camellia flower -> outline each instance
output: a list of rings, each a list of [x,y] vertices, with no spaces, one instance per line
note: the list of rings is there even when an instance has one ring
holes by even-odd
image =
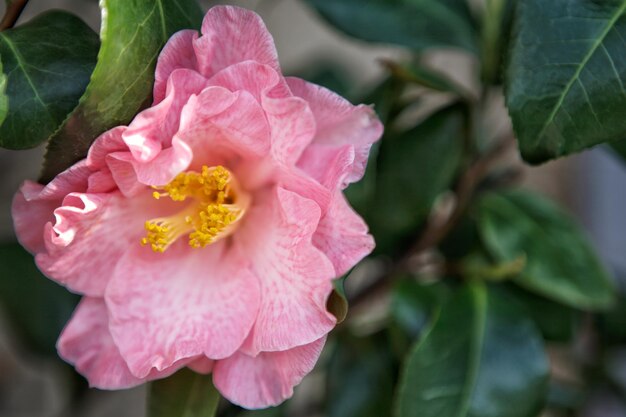
[[[341,190],[363,175],[369,148],[382,134],[382,126],[370,106],[355,106],[326,89],[281,74],[273,41],[257,14],[235,7],[212,7],[202,23],[202,36],[189,29],[172,36],[158,59],[153,105],[136,116],[129,126],[116,127],[97,138],[85,159],[62,173],[46,186],[27,181],[13,200],[14,225],[21,243],[35,255],[37,264],[46,275],[84,296],[58,341],[58,353],[86,377],[94,388],[121,389],[169,375],[184,366],[213,376],[215,386],[230,401],[252,409],[280,403],[292,394],[294,386],[312,369],[336,318],[325,309],[334,278],[342,275],[373,249],[373,241],[364,223],[347,204]]]

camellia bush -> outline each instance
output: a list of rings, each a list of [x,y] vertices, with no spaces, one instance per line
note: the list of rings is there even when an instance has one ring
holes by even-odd
[[[520,186],[520,157],[532,166],[603,144],[609,152],[626,157],[626,0],[307,0],[303,2],[334,29],[362,42],[402,48],[404,59],[380,61],[386,76],[372,88],[353,88],[331,69],[296,77],[284,76],[271,35],[256,12],[235,6],[200,7],[195,0],[101,0],[102,20],[99,35],[69,11],[52,10],[16,25],[26,0],[8,0],[0,26],[0,147],[15,151],[41,146],[46,148],[40,178],[26,178],[13,199],[12,214],[17,241],[0,244],[0,302],[11,325],[35,354],[60,357],[77,371],[67,373],[77,404],[89,389],[118,390],[148,384],[148,417],[279,416],[377,417],[486,417],[583,416],[594,396],[614,399],[626,411],[626,385],[613,360],[626,345],[626,304],[617,272],[602,262],[577,222],[553,201]],[[472,89],[431,66],[428,55],[453,52],[476,64]],[[490,118],[494,103],[505,102],[513,129],[497,129]]]

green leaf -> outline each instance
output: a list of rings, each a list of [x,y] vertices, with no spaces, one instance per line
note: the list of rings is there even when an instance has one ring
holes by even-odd
[[[220,399],[220,395],[213,385],[211,375],[204,375],[196,373],[184,367],[172,376],[151,383],[148,401],[148,417],[211,417],[215,416]]]
[[[508,289],[511,296],[515,298],[519,303],[525,307],[525,310],[533,320],[546,340],[561,342],[571,341],[575,336],[582,321],[582,314],[578,311],[572,308],[545,298],[515,287],[511,285]]]
[[[332,354],[329,364],[327,390],[327,417],[380,417],[388,414],[391,404],[394,375],[393,356],[389,350],[388,338],[378,335],[367,338],[344,337],[339,339]]]
[[[347,315],[349,306],[348,301],[345,294],[344,286],[344,282],[346,277],[344,277],[334,280],[333,283],[334,288],[326,303],[327,310],[336,317],[338,324],[344,321]]]
[[[447,287],[440,282],[430,283],[422,283],[406,278],[398,280],[392,292],[391,310],[391,314],[394,320],[402,329],[407,334],[414,339],[425,329],[435,313],[435,312],[447,295]]]
[[[527,0],[520,3],[506,83],[507,103],[519,141],[523,157],[528,161],[534,163],[573,153],[600,143],[624,139],[626,135],[626,120],[623,116],[623,110],[626,106],[626,61],[623,54],[626,35],[626,0],[606,0],[602,1],[574,0],[547,1],[543,0]]]
[[[581,309],[596,309],[609,307],[614,300],[615,292],[613,284],[581,230],[567,214],[547,200],[529,192],[512,191],[508,192],[486,194],[478,203],[478,218],[479,228],[483,241],[491,255],[499,262],[512,261],[522,255],[526,256],[526,267],[514,280],[520,286],[554,300]]]
[[[617,302],[608,311],[604,312],[596,317],[598,323],[597,327],[600,334],[601,339],[609,344],[615,344],[622,345],[626,344],[626,294],[621,290]]]
[[[508,51],[511,38],[511,30],[513,23],[515,7],[518,0],[486,0],[483,17],[482,32],[482,48],[481,53],[482,69],[482,79],[485,84],[497,84],[502,83],[503,75],[502,61]]]
[[[129,123],[136,114],[151,101],[156,62],[161,49],[172,34],[181,29],[199,27],[203,15],[195,0],[102,0],[103,18],[101,33],[101,46],[98,56],[98,61],[88,86],[77,107],[49,142],[41,182],[48,182],[57,174],[84,157],[91,143],[101,133],[116,126]]]
[[[76,16],[62,11],[52,11],[41,15],[18,27],[0,32],[0,54],[2,74],[0,78],[0,146],[11,149],[22,149],[34,147],[46,141],[57,129],[71,111],[75,108],[89,81],[90,76],[95,65],[99,43],[97,34]]]
[[[548,364],[540,335],[532,322],[514,302],[499,291],[489,290],[481,284],[469,284],[458,291],[443,308],[431,329],[415,347],[405,363],[397,397],[397,417],[535,417],[544,401],[547,388]]]
[[[465,0],[307,0],[323,17],[336,27],[349,35],[368,41],[401,45],[419,51],[436,47],[454,47],[476,52],[476,34],[470,12]]]
[[[70,317],[79,297],[69,292],[61,286],[45,278],[36,267],[33,257],[17,243],[2,243],[0,247],[0,304],[12,328],[27,346],[37,353],[56,355],[56,341],[62,329]]]
[[[626,140],[621,140],[623,141],[618,141],[610,143],[610,149],[621,158],[621,161],[624,162],[626,161]]]
[[[376,240],[378,253],[392,253],[412,239],[416,229],[425,221],[436,198],[451,186],[461,162],[463,147],[463,134],[464,122],[463,113],[459,106],[452,106],[436,113],[416,127],[408,131],[397,135],[389,134],[381,142],[375,168],[376,172],[375,185],[369,200],[361,213],[365,218]]]

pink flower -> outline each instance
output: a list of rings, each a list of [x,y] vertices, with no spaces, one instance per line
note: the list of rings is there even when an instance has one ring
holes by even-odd
[[[153,106],[138,114],[129,126],[116,127],[97,138],[85,159],[59,175],[46,187],[27,181],[13,200],[15,228],[22,244],[36,255],[37,266],[49,277],[84,296],[58,341],[59,354],[87,377],[92,386],[104,389],[121,389],[166,376],[185,366],[212,375],[216,387],[230,401],[252,409],[277,404],[292,395],[293,387],[312,369],[336,318],[325,309],[333,279],[345,273],[372,250],[374,244],[365,224],[347,204],[341,189],[362,177],[369,149],[382,134],[382,126],[369,106],[354,106],[326,89],[281,74],[273,41],[259,17],[255,13],[234,7],[215,7],[205,15],[201,36],[189,29],[173,35],[158,59]]]

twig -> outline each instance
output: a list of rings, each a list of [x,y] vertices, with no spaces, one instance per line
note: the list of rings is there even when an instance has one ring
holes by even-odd
[[[435,222],[428,223],[424,231],[415,243],[393,267],[379,279],[363,290],[350,300],[350,305],[353,307],[385,291],[391,286],[391,282],[394,277],[409,270],[411,259],[439,245],[454,228],[462,218],[470,204],[477,188],[489,172],[494,163],[515,143],[514,138],[506,138],[495,145],[480,157],[461,177],[455,190],[456,204],[451,214],[443,224]]]
[[[13,0],[7,4],[5,13],[0,23],[0,31],[12,28],[15,24],[28,2],[28,0]]]

